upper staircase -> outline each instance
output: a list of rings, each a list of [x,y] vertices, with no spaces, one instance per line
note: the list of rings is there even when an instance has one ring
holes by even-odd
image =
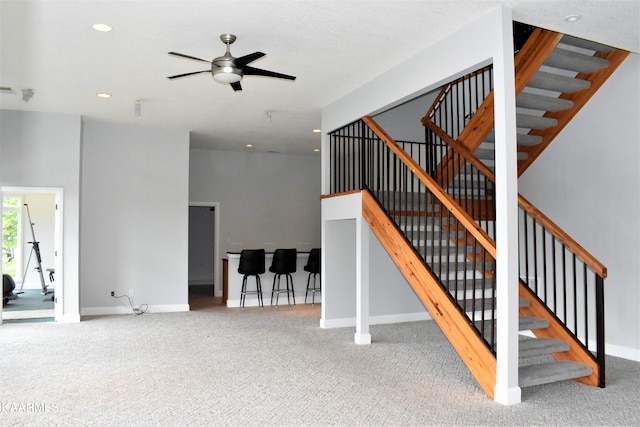
[[[423,119],[426,143],[396,142],[369,117],[331,133],[331,194],[339,194],[359,189],[363,191],[363,215],[380,241],[487,395],[494,397],[497,340],[495,219],[493,159],[493,93],[492,70],[490,65],[445,86]],[[519,196],[520,247],[519,320],[519,387],[525,387],[569,379],[604,388],[604,344],[603,281],[607,274],[605,267],[527,200]],[[549,31],[516,25],[514,32],[526,31],[526,41],[516,47],[516,82],[518,173],[523,173],[627,56],[626,52]]]
[[[624,60],[630,52],[594,42],[514,22],[514,30],[517,52],[515,56],[516,113],[518,162],[518,177],[526,170],[580,110]],[[470,118],[456,139],[492,170],[495,138],[493,131],[493,92],[489,91],[477,111],[466,113]],[[423,119],[423,124],[437,122],[432,108]],[[521,39],[523,46],[517,45]]]

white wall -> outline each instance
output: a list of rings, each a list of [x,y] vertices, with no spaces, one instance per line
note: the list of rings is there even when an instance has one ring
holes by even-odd
[[[127,308],[110,296],[110,290],[123,295],[133,291],[134,305],[148,304],[150,311],[165,311],[188,310],[188,178],[189,132],[151,129],[132,125],[115,125],[84,119],[82,167],[81,258],[80,274],[82,286],[81,304],[83,315],[116,312]]]
[[[519,180],[520,192],[605,265],[609,271],[605,282],[606,353],[640,360],[640,281],[640,171],[639,167],[640,153],[640,54],[631,54],[620,67]]]
[[[436,90],[389,110],[372,117],[392,138],[398,141],[425,142],[425,130],[421,120],[433,103],[440,90]]]
[[[220,256],[224,257],[227,252],[236,252],[251,248],[263,248],[269,252],[279,248],[296,248],[302,252],[320,246],[320,156],[290,155],[271,153],[237,152],[192,149],[190,153],[189,186],[189,202],[194,203],[219,202],[220,239]]]
[[[64,189],[63,247],[64,253],[62,274],[56,274],[56,280],[64,280],[63,300],[58,299],[58,304],[62,304],[62,320],[79,321],[79,218],[80,196],[80,155],[82,123],[79,116],[73,115],[0,110],[0,150],[2,154],[0,161],[0,184],[4,187],[58,187]]]

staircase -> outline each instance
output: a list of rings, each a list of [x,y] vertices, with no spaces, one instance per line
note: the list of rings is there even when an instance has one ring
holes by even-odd
[[[386,200],[385,205],[402,208],[385,211],[393,217],[393,224],[399,228],[400,235],[409,240],[411,247],[423,254],[430,271],[439,281],[450,297],[487,343],[493,343],[494,347],[499,345],[495,338],[495,328],[498,319],[494,310],[496,293],[494,276],[495,266],[494,260],[457,225],[458,221],[452,215],[442,215],[442,206],[436,203],[428,204],[415,202],[425,199],[417,193],[382,194],[381,199]],[[537,303],[534,296],[528,294],[524,285],[519,302],[520,309],[519,328],[519,353],[520,363],[518,384],[521,388],[577,378],[589,383],[588,377],[597,372],[598,366],[583,357],[576,361],[567,354],[571,349],[570,336],[555,337],[547,332],[553,320],[546,315],[531,310],[532,300]],[[387,235],[390,231],[378,232],[384,227],[372,225],[377,236]],[[413,220],[419,216],[428,216],[436,220],[421,222]],[[396,242],[387,245],[392,248],[400,244]]]
[[[490,65],[445,86],[423,119],[428,150],[403,142],[403,149],[370,118],[366,117],[331,134],[331,194],[364,190],[362,215],[487,395],[493,398],[496,368],[496,292],[493,152],[494,154],[492,71]],[[570,379],[604,388],[604,340],[603,283],[607,269],[524,198],[519,196],[520,223],[519,344],[519,387],[526,387]],[[518,170],[520,176],[612,73],[629,53],[533,27],[515,57],[516,70]]]
[[[516,79],[516,113],[518,158],[518,176],[526,170],[597,91],[624,60],[630,52],[586,40],[546,30],[535,28],[515,57]],[[456,140],[464,146],[492,170],[495,138],[493,131],[493,94],[489,94]],[[514,23],[514,33],[518,32],[524,24]],[[423,120],[423,125],[431,119],[431,110]]]

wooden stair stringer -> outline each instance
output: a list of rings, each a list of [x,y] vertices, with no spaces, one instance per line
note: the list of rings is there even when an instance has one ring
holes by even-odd
[[[520,51],[516,55],[514,59],[515,77],[515,95],[518,96],[562,38],[562,34],[540,28],[536,28]],[[456,141],[473,154],[495,126],[494,107],[494,91],[492,90],[480,105],[458,137]],[[450,175],[455,175],[457,171],[453,157],[450,151],[441,161],[436,176],[436,181],[445,189],[448,184],[448,177],[443,176],[442,170],[448,170]],[[429,116],[441,98],[438,97],[425,116],[421,120],[422,124],[434,129],[438,126],[429,126]],[[443,87],[442,93],[446,92]]]
[[[517,97],[526,85],[561,39],[562,35],[552,31],[536,28],[524,46],[516,55],[514,59],[515,75],[515,93]],[[473,153],[486,137],[494,126],[494,91],[492,90],[482,103],[458,137],[458,142],[464,146]]]
[[[575,378],[575,381],[588,385],[604,387],[600,380],[600,369],[605,369],[599,366],[592,356],[564,327],[549,311],[537,297],[521,281],[519,284],[519,297],[527,299],[530,303],[529,306],[521,306],[519,309],[520,316],[531,316],[544,319],[548,321],[549,327],[542,329],[535,329],[531,331],[537,338],[552,338],[564,341],[568,343],[570,347],[568,351],[552,353],[552,356],[557,360],[564,360],[576,362],[586,365],[592,368],[592,374],[588,376]]]
[[[587,74],[579,73],[576,78],[589,81],[591,85],[588,89],[584,89],[574,93],[564,93],[560,94],[559,98],[573,101],[573,107],[556,112],[546,112],[543,117],[552,118],[557,120],[557,125],[552,127],[538,130],[534,129],[529,132],[529,135],[542,136],[542,143],[529,147],[522,147],[518,150],[528,153],[528,159],[518,161],[518,176],[521,176],[527,169],[551,143],[555,138],[601,87],[627,57],[631,52],[618,49],[614,49],[609,52],[597,52],[594,56],[609,60],[609,65],[603,69]]]
[[[404,276],[472,374],[484,392],[493,400],[496,380],[496,358],[487,347],[462,313],[439,283],[431,274],[420,258],[406,241],[404,237],[379,206],[373,197],[368,191],[364,190],[362,194],[362,214],[372,230]]]

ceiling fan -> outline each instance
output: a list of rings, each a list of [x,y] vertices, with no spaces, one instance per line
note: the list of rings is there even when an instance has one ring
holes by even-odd
[[[266,55],[265,53],[257,52],[237,58],[233,57],[230,52],[230,45],[236,40],[236,36],[232,34],[223,34],[219,37],[226,46],[226,53],[222,56],[215,58],[211,61],[206,60],[175,52],[169,52],[169,54],[180,57],[208,63],[211,63],[211,68],[206,70],[170,76],[167,79],[172,79],[210,72],[215,80],[224,83],[229,83],[234,91],[242,90],[240,81],[244,75],[250,75],[263,76],[293,80],[297,77],[260,69],[248,66],[248,64]]]

